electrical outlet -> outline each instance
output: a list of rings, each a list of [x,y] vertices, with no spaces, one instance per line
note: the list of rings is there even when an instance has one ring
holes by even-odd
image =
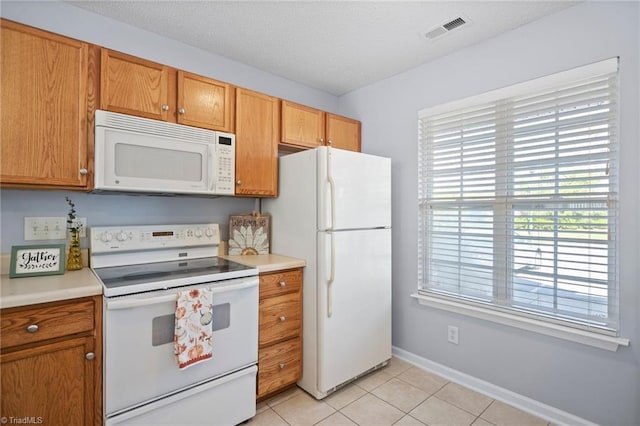
[[[86,237],[86,233],[87,219],[84,217],[80,217],[75,219],[73,223],[73,227],[78,227],[80,232],[79,233],[80,238],[82,238]]]
[[[66,217],[24,217],[24,240],[62,240],[66,239]]]
[[[458,345],[459,343],[459,331],[458,327],[450,325],[448,327],[448,342]]]

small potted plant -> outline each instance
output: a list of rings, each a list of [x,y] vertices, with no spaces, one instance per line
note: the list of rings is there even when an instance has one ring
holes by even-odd
[[[70,208],[67,220],[67,228],[69,231],[69,243],[67,261],[66,270],[79,270],[83,268],[82,255],[80,245],[80,231],[81,225],[76,222],[77,217],[75,208],[75,204],[67,195],[66,200]]]

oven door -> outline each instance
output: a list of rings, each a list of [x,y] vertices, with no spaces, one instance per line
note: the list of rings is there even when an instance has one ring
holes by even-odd
[[[254,276],[167,290],[104,299],[104,367],[105,413],[108,417],[153,401],[163,396],[238,370],[257,362],[258,339],[258,277]],[[174,329],[176,297],[176,290],[207,287],[213,289],[213,358],[193,365],[185,369],[179,370],[174,352]]]

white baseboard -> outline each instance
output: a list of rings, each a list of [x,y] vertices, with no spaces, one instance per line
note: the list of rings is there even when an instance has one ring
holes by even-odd
[[[400,359],[425,370],[468,388],[486,395],[494,399],[504,402],[521,410],[549,421],[555,425],[572,426],[580,425],[589,426],[597,426],[596,424],[569,413],[516,393],[435,362],[394,346],[392,349],[393,355]]]

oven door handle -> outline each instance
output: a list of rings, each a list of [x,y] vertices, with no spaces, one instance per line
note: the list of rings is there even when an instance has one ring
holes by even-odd
[[[106,301],[106,310],[115,310],[126,309],[150,305],[174,301],[177,301],[177,294],[170,294],[166,295],[148,298],[113,300]],[[231,291],[235,291],[258,286],[258,280],[252,280],[250,281],[222,286],[211,287],[209,288],[213,294]]]

